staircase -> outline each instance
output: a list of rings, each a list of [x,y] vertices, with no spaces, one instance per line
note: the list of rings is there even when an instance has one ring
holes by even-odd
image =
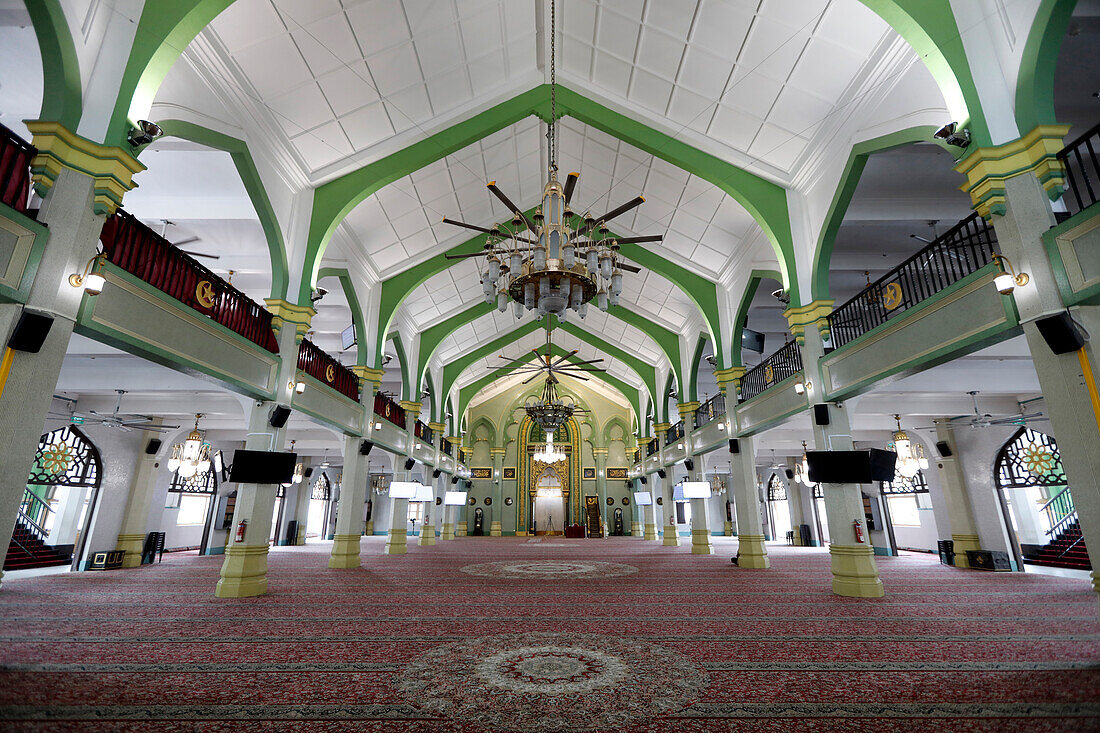
[[[35,529],[30,526],[21,517],[17,519],[3,567],[4,571],[65,565],[71,563],[73,545],[54,546],[46,544]]]
[[[1036,551],[1025,555],[1025,562],[1036,565],[1075,569],[1092,570],[1085,543],[1077,521],[1072,521],[1064,526],[1062,530],[1054,540]]]

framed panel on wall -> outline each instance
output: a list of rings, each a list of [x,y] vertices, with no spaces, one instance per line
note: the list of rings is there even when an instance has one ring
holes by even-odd
[[[595,468],[583,468],[583,479],[595,479]]]
[[[516,479],[516,467],[507,467],[503,469],[503,479]]]
[[[627,479],[627,468],[623,467],[622,468],[616,467],[614,468],[606,468],[606,477],[609,479]]]
[[[471,478],[476,479],[491,479],[493,476],[493,468],[471,468]]]

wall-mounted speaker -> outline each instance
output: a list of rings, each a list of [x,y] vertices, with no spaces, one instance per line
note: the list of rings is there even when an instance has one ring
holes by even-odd
[[[304,478],[309,479],[312,475],[314,470],[312,466],[305,468],[304,474]]]
[[[941,457],[950,457],[954,454],[949,444],[945,441],[937,441],[935,445],[938,452]]]
[[[159,450],[162,444],[161,440],[157,438],[151,438],[147,444],[145,450],[145,454],[150,455],[155,455]]]
[[[641,476],[641,483],[644,485],[648,484],[647,477],[643,476],[642,478]]]
[[[372,441],[362,440],[359,449],[359,454],[363,456],[369,455],[375,445]]]
[[[1040,333],[1053,353],[1057,355],[1068,353],[1079,350],[1085,344],[1085,335],[1072,319],[1068,311],[1036,320],[1036,325]]]
[[[790,469],[788,468],[783,470],[787,479],[790,480],[794,478],[794,472]]]
[[[277,404],[271,410],[269,416],[269,425],[275,428],[282,428],[286,423],[291,413],[291,408],[285,405]]]
[[[441,474],[441,469],[437,469],[439,468],[433,470],[432,475],[433,478],[438,478]]]
[[[450,481],[451,485],[457,484],[459,479],[457,476],[452,475]]]
[[[48,314],[24,308],[8,341],[8,347],[16,351],[35,353],[39,352],[54,322],[54,317]]]
[[[407,458],[404,464],[404,469],[408,471],[414,467],[415,463],[415,459],[411,458]]]
[[[816,425],[825,426],[830,424],[828,405],[824,404],[813,404],[814,420]]]
[[[732,454],[739,454],[740,452],[739,439],[729,439],[729,452]]]
[[[694,471],[694,462],[692,458],[686,458],[684,462],[685,468],[689,471]]]
[[[657,473],[659,477],[663,479],[667,477],[667,475],[666,471],[662,468],[663,469],[658,469]]]

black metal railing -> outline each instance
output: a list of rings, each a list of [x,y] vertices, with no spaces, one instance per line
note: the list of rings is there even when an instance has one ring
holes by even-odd
[[[646,456],[648,457],[653,455],[659,451],[660,445],[658,440],[655,436],[647,442],[646,447]]]
[[[743,402],[761,393],[770,387],[801,371],[803,367],[801,352],[796,342],[792,341],[787,343],[752,369],[745,373],[741,380],[740,401]]]
[[[445,455],[453,457],[453,444],[445,437],[441,437],[440,442],[440,449]]]
[[[1077,520],[1078,514],[1068,486],[1065,486],[1039,509],[1046,515],[1050,528],[1046,533],[1048,537],[1054,538],[1071,523]]]
[[[0,203],[8,206],[23,214],[27,214],[27,206],[30,192],[31,180],[30,163],[37,153],[37,149],[5,126],[0,125]]]
[[[641,460],[641,452],[640,448],[633,452],[633,464],[638,464]]]
[[[418,439],[430,444],[434,442],[434,431],[428,425],[417,419],[414,425],[414,436]]]
[[[954,226],[950,230],[891,270],[844,304],[834,309],[828,317],[833,348],[839,347],[856,339],[878,326],[992,262],[997,242],[995,230],[979,214],[974,213]]]
[[[25,490],[19,508],[18,517],[32,536],[44,542],[48,537],[48,531],[45,527],[48,517],[55,510],[45,501],[31,490]]]
[[[1100,148],[1100,124],[1097,125],[1065,146],[1057,155],[1065,170],[1066,181],[1065,192],[1062,199],[1070,213],[1077,213],[1097,203],[1100,198],[1100,159],[1097,152]]]
[[[666,431],[666,445],[670,444],[682,438],[685,433],[685,428],[683,420],[669,427]]]
[[[709,399],[696,409],[694,416],[694,427],[697,429],[719,417],[725,416],[726,412],[725,398],[722,394],[718,394]]]

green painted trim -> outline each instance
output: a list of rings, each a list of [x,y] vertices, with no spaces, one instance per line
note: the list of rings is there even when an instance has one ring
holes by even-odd
[[[423,384],[426,389],[430,392],[433,398],[429,400],[429,422],[437,422],[438,418],[436,406],[437,402],[434,398],[436,395],[432,378],[430,372],[424,375]],[[418,382],[418,390],[421,383],[422,382]]]
[[[932,137],[937,128],[930,125],[911,127],[858,143],[852,148],[820,233],[814,255],[811,286],[812,301],[829,299],[829,277],[830,265],[836,238],[868,160],[872,154],[919,142],[937,142],[946,150],[946,145]]]
[[[1064,304],[1068,307],[1078,305],[1100,305],[1100,284],[1089,286],[1079,291],[1074,290],[1065,267],[1065,263],[1057,241],[1059,237],[1100,215],[1100,206],[1094,205],[1079,212],[1042,234],[1042,241],[1052,268],[1053,274]]]
[[[328,277],[337,277],[350,307],[355,332],[357,357],[355,365],[366,366],[369,348],[364,339],[365,333],[365,326],[364,313],[359,300],[351,277],[347,268],[335,268],[330,267],[321,269],[318,273],[318,281]]]
[[[676,398],[677,402],[681,402],[683,392],[681,388],[683,381],[679,379],[675,373],[670,371],[667,377],[660,399],[656,401],[661,419],[660,422],[667,422],[671,423],[671,417],[667,405],[669,394],[673,387],[674,383],[677,387],[676,392]]]
[[[751,304],[760,285],[764,279],[769,278],[781,283],[781,277],[777,271],[768,269],[754,269],[751,274],[749,280],[738,307],[730,345],[730,367],[743,367],[742,350],[741,346],[744,330],[747,326],[748,314]]]
[[[698,373],[703,351],[708,339],[704,334],[699,336],[694,353],[692,357],[691,366],[688,383],[688,401],[698,401]]]
[[[406,401],[413,400],[410,396],[412,388],[410,384],[411,375],[406,355],[400,333],[394,331],[389,333],[383,342],[393,340],[401,371],[402,393],[400,399]]]
[[[231,4],[233,0],[174,0],[170,2],[147,2],[144,6],[119,88],[104,144],[125,146],[128,132],[134,122],[147,115],[156,94],[172,66],[194,38],[220,13]]]
[[[296,370],[297,377],[305,380],[309,389],[315,389],[347,403],[359,412],[360,426],[355,426],[342,423],[330,416],[315,411],[292,399],[291,407],[321,423],[335,427],[339,429],[349,436],[360,436],[364,433],[362,426],[365,425],[367,416],[366,407],[360,403],[352,400],[331,386],[300,370]],[[369,416],[373,418],[373,413]]]
[[[1077,0],[1043,0],[1037,10],[1024,47],[1018,71],[1015,99],[1015,113],[1017,129],[1023,133],[1029,131],[1042,124],[1056,124],[1054,104],[1054,77],[1059,53]]]
[[[98,296],[83,295],[74,326],[74,331],[100,342],[147,359],[182,373],[207,378],[225,386],[231,391],[257,399],[269,401],[274,400],[278,391],[278,385],[273,383],[271,391],[265,391],[252,384],[241,381],[225,373],[200,370],[189,363],[182,362],[179,356],[165,351],[156,345],[93,321],[95,307]],[[124,279],[135,287],[179,310],[191,309],[129,273],[109,263],[104,263],[100,269],[120,279]],[[255,353],[258,361],[272,360],[277,363],[281,355],[268,352],[239,334],[210,319],[209,327],[238,342]]]
[[[165,135],[188,140],[229,153],[258,217],[266,237],[270,255],[272,276],[271,298],[286,299],[289,275],[285,245],[281,228],[259,173],[246,142],[194,123],[172,119],[159,123]]]
[[[420,333],[419,362],[417,368],[417,378],[420,382],[428,371],[428,363],[440,344],[452,333],[459,328],[494,310],[494,305],[482,301],[465,310],[427,328]]]
[[[970,127],[975,147],[989,147],[992,141],[957,23],[955,19],[950,0],[860,0],[864,4],[887,22],[915,50],[934,78],[943,96],[949,111],[961,127]]]
[[[25,4],[33,25],[39,47],[43,72],[43,97],[39,119],[58,122],[72,132],[77,129],[82,113],[82,86],[78,59],[73,38],[59,0],[27,0]]]
[[[921,357],[907,361],[886,372],[878,373],[838,391],[824,393],[823,402],[841,401],[863,393],[896,377],[907,376],[955,359],[1012,337],[1021,333],[1018,311],[1012,296],[1000,296],[1005,316],[1004,323],[995,325],[958,342],[945,345]],[[991,263],[912,307],[900,317],[883,323],[854,340],[836,349],[821,359],[821,369],[823,373],[829,362],[861,345],[869,337],[889,329],[896,330],[899,334],[904,331],[906,322],[927,309],[936,307],[939,301],[972,284],[977,279],[988,278],[1001,271],[997,263]]]
[[[22,273],[18,287],[13,288],[0,284],[0,301],[7,301],[19,303],[27,303],[50,233],[44,225],[5,205],[0,205],[0,217],[7,219],[19,226],[33,232],[34,237],[28,257]]]
[[[621,361],[636,374],[650,393],[651,397],[655,396],[656,388],[656,369],[639,358],[610,343],[573,322],[558,323],[558,328],[573,335],[610,356]]]

